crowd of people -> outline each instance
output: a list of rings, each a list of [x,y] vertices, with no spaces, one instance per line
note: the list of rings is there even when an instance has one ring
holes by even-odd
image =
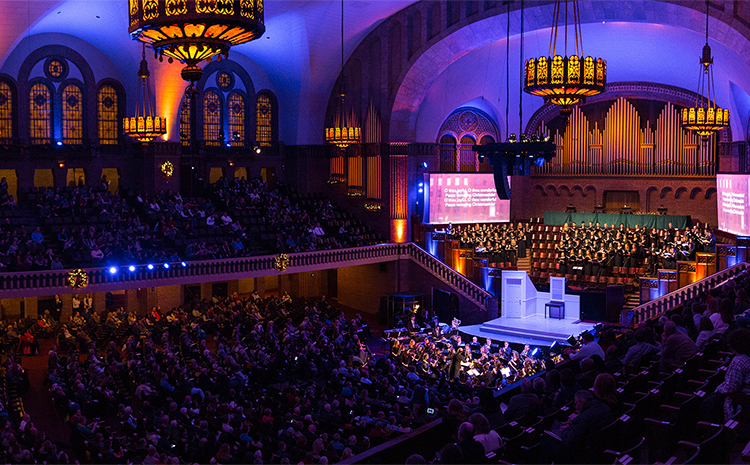
[[[353,220],[338,220],[343,215],[328,200],[318,197],[301,205],[296,195],[280,182],[271,188],[261,179],[222,179],[200,190],[202,195],[187,199],[174,192],[160,192],[152,195],[136,194],[126,196],[107,190],[106,186],[41,189],[28,203],[35,215],[35,228],[6,217],[0,225],[0,269],[7,271],[21,271],[106,266],[113,264],[159,262],[227,258],[267,253],[311,251],[367,245],[375,241],[375,235]]]
[[[4,326],[5,335],[29,332],[40,338],[57,335],[57,345],[48,352],[47,384],[58,412],[70,427],[72,447],[49,441],[27,417],[15,418],[0,404],[0,422],[8,424],[0,435],[8,463],[63,463],[83,458],[98,463],[210,463],[328,463],[342,460],[440,417],[456,437],[438,453],[438,463],[476,463],[503,445],[503,426],[529,416],[545,417],[565,406],[578,415],[554,426],[536,450],[544,460],[568,461],[598,433],[627,409],[615,377],[655,363],[667,376],[713,340],[725,340],[736,354],[727,368],[724,382],[702,402],[701,418],[720,423],[739,412],[731,393],[750,393],[750,274],[743,273],[713,291],[699,295],[661,317],[621,336],[605,330],[596,341],[590,333],[584,333],[579,347],[565,350],[571,364],[559,370],[549,362],[539,367],[527,345],[522,352],[477,339],[465,343],[457,334],[444,339],[441,332],[411,337],[407,345],[395,340],[389,352],[374,358],[365,343],[372,337],[361,316],[350,320],[323,300],[297,300],[287,296],[263,299],[258,295],[197,301],[166,311],[155,307],[141,317],[118,308],[98,313],[87,296],[78,297],[78,311],[70,320],[57,323],[55,316],[46,314],[30,327]],[[519,392],[500,406],[492,388],[505,385],[504,381],[521,381]],[[14,384],[22,383],[22,370],[10,356],[5,360],[6,374]],[[491,374],[477,367],[476,360],[490,368]],[[544,374],[523,373],[530,366]],[[427,448],[420,455],[432,459]],[[498,362],[499,374],[491,370]]]
[[[532,233],[528,225],[520,222],[515,228],[509,223],[496,224],[456,225],[449,224],[446,230],[446,239],[459,241],[461,248],[474,248],[477,257],[488,257],[490,264],[501,263],[508,263],[512,266],[516,266],[518,258],[525,258],[527,252],[532,246]]]
[[[94,457],[97,462],[120,463],[124,460],[147,463],[181,461],[204,463],[324,463],[340,461],[430,421],[445,412],[451,399],[474,404],[486,385],[470,386],[435,377],[420,376],[396,354],[373,358],[364,343],[370,338],[369,328],[359,316],[349,320],[322,300],[311,302],[287,297],[264,299],[255,294],[246,299],[233,298],[205,301],[163,312],[155,308],[142,318],[117,310],[100,314],[83,306],[78,317],[63,323],[57,345],[49,354],[48,384],[60,415],[69,422],[75,454]]]
[[[710,229],[699,229],[697,225],[683,231],[676,230],[670,222],[667,229],[645,229],[637,225],[633,228],[626,228],[622,223],[618,227],[590,223],[579,227],[574,223],[570,226],[565,224],[560,232],[560,238],[554,249],[563,274],[569,273],[590,276],[608,275],[612,267],[638,268],[647,263],[651,274],[658,268],[675,270],[677,261],[694,261],[696,252],[715,253],[716,240]]]
[[[390,352],[392,357],[416,376],[435,379],[442,378],[457,380],[467,385],[503,388],[521,379],[544,370],[544,360],[533,355],[530,345],[525,345],[521,352],[512,349],[507,340],[502,347],[488,338],[482,343],[474,336],[470,342],[464,342],[461,335],[455,329],[451,335],[443,333],[437,328],[425,334],[415,333],[405,336],[390,338]]]

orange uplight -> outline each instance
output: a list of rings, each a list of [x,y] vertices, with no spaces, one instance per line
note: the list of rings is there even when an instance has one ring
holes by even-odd
[[[391,236],[393,241],[397,243],[402,243],[407,242],[407,219],[392,219],[391,222]]]
[[[171,136],[176,136],[174,140],[179,140],[179,128],[175,127],[179,120],[178,115],[182,97],[183,99],[185,85],[180,74],[180,69],[176,67],[170,66],[166,62],[162,63],[157,62],[154,67],[153,75],[156,87],[156,108],[158,108],[158,113],[165,118],[167,131],[163,138],[164,141],[169,141]]]

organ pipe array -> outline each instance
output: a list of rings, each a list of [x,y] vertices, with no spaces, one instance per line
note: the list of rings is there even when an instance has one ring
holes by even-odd
[[[699,136],[680,127],[679,111],[673,104],[667,103],[657,118],[655,130],[651,128],[649,122],[644,125],[635,107],[625,97],[619,97],[605,114],[603,129],[591,124],[579,107],[574,108],[564,135],[557,130],[553,137],[557,147],[557,157],[542,167],[535,167],[535,174],[673,175],[713,175],[716,171],[716,136],[712,135],[703,145]]]

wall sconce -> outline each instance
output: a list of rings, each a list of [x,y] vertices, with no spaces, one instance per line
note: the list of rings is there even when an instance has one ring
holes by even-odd
[[[59,162],[58,165],[59,168],[63,168],[65,167],[65,163],[63,162]]]

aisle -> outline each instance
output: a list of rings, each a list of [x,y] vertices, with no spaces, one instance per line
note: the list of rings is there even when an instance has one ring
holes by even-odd
[[[57,343],[53,338],[49,340],[40,340],[40,355],[28,356],[22,356],[21,363],[29,378],[30,388],[23,398],[25,412],[30,415],[32,421],[38,430],[45,432],[51,441],[68,444],[70,439],[70,428],[57,414],[48,386],[43,385],[47,372],[48,351]]]

